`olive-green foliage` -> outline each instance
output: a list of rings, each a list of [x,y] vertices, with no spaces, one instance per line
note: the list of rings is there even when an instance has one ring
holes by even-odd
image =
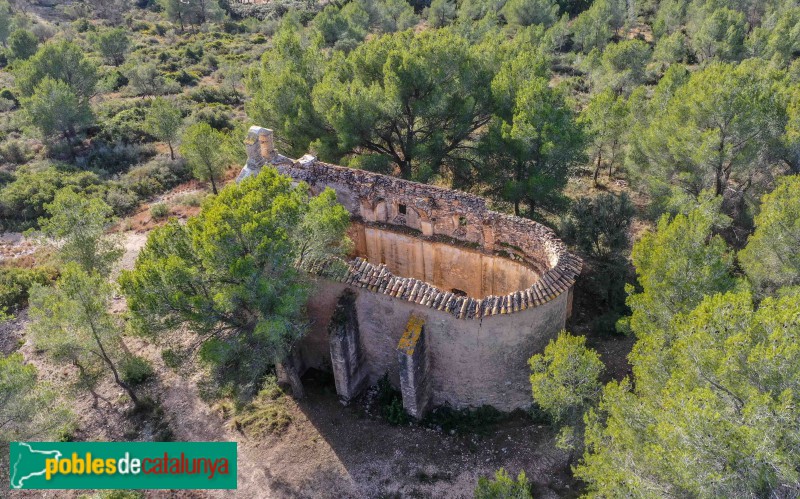
[[[526,26],[542,24],[548,27],[558,21],[559,7],[558,3],[553,0],[508,0],[501,11],[501,13],[509,23],[522,26]]]
[[[92,122],[92,113],[87,100],[82,100],[75,92],[72,86],[63,81],[46,77],[35,88],[31,97],[23,99],[22,103],[32,124],[39,129],[43,138],[63,137],[69,141],[74,140],[78,133]]]
[[[640,40],[626,40],[618,43],[609,44],[604,50],[597,66],[592,71],[592,80],[596,90],[611,89],[616,95],[623,94],[628,95],[636,86],[644,82],[646,75],[646,68],[651,56],[651,50],[648,44]]]
[[[207,86],[201,86],[194,90],[189,95],[190,99],[196,102],[213,104],[214,103],[233,105],[239,103],[241,100],[241,96],[236,90]]]
[[[795,87],[788,97],[788,103],[786,111],[787,115],[786,132],[783,138],[783,142],[786,146],[787,158],[789,162],[792,173],[800,173],[800,87]]]
[[[765,19],[761,26],[755,27],[748,37],[746,48],[755,55],[769,60],[778,67],[784,67],[790,64],[800,50],[800,7],[788,8],[783,12],[775,12],[769,18]]]
[[[617,95],[610,87],[593,95],[581,113],[578,119],[580,124],[584,126],[588,138],[589,156],[594,164],[594,183],[598,186],[598,178],[602,167],[607,165],[610,180],[614,167],[624,163],[624,147],[627,141],[626,135],[630,127],[630,115],[625,98]]]
[[[101,181],[96,174],[89,172],[73,172],[63,171],[54,166],[48,166],[42,170],[30,165],[19,169],[16,173],[13,181],[3,187],[0,191],[0,222],[5,230],[23,230],[36,227],[40,218],[46,214],[45,205],[53,201],[56,192],[65,187],[71,186],[87,195],[102,193]]]
[[[13,17],[11,8],[7,1],[3,0],[0,4],[0,42],[5,46],[13,25]]]
[[[45,205],[46,216],[38,221],[42,233],[56,244],[58,249],[58,258],[63,262],[73,262],[89,273],[96,272],[106,276],[110,271],[112,266],[123,254],[123,249],[116,237],[105,234],[108,227],[113,220],[111,207],[98,197],[87,197],[70,186],[57,191],[52,202]]]
[[[571,168],[582,160],[583,135],[563,91],[549,86],[548,62],[541,54],[564,44],[566,23],[560,27],[562,34],[546,32],[541,26],[520,31],[514,40],[490,31],[474,40],[462,33],[462,26],[396,33],[370,39],[347,53],[335,50],[328,59],[317,43],[332,44],[354,26],[344,15],[355,14],[358,2],[352,2],[340,10],[331,4],[319,15],[315,27],[322,37],[313,37],[293,18],[284,19],[271,48],[264,56],[260,68],[252,73],[248,86],[254,97],[248,104],[248,114],[276,131],[276,138],[290,155],[300,156],[310,148],[324,159],[422,181],[446,180],[455,187],[470,189],[481,183],[497,198],[515,205],[516,213],[530,215],[539,207],[551,211],[562,204],[560,193]],[[502,81],[493,88],[495,77]]]
[[[247,85],[253,97],[247,107],[248,115],[261,124],[275,130],[276,137],[285,152],[298,157],[308,151],[309,144],[325,134],[324,123],[312,105],[311,94],[314,85],[319,79],[322,68],[321,53],[313,40],[304,39],[299,21],[292,17],[287,17],[282,22],[273,40],[273,48],[265,53],[257,70],[252,73]]]
[[[791,176],[781,180],[775,190],[762,198],[761,210],[755,219],[756,230],[750,237],[746,246],[738,255],[742,268],[758,288],[773,290],[785,286],[800,284],[800,253],[797,248],[800,243],[800,176]]]
[[[672,35],[680,31],[681,27],[685,24],[685,18],[687,9],[689,2],[685,0],[661,0],[658,4],[658,8],[653,23],[653,29],[654,33],[659,39],[665,36]]]
[[[201,180],[210,180],[214,194],[218,193],[218,185],[225,170],[229,165],[233,157],[230,147],[229,136],[213,128],[209,124],[200,122],[188,127],[184,133],[181,142],[180,151],[192,168],[195,177]]]
[[[379,33],[390,33],[398,31],[402,31],[412,27],[418,20],[410,3],[405,0],[376,0],[370,1],[362,0],[358,0],[365,10],[369,13],[371,26]]]
[[[154,99],[148,112],[144,123],[146,130],[159,140],[168,144],[171,159],[175,160],[173,145],[177,141],[183,122],[182,110],[175,103],[162,98]]]
[[[56,439],[60,432],[73,425],[75,417],[58,398],[58,393],[44,382],[38,381],[36,368],[31,364],[26,364],[22,355],[18,353],[13,353],[7,356],[0,355],[0,391],[3,395],[0,399],[0,420],[4,421],[0,429],[0,440],[5,442],[31,440],[49,440]]]
[[[307,328],[303,312],[310,286],[303,269],[323,271],[332,264],[332,258],[346,254],[349,249],[345,232],[349,224],[349,213],[336,202],[334,192],[330,190],[310,199],[306,185],[293,187],[289,178],[278,175],[274,170],[265,168],[259,175],[228,186],[205,201],[201,213],[184,225],[171,221],[165,226],[152,231],[133,271],[123,272],[120,281],[136,324],[144,331],[154,335],[168,332],[180,324],[197,334],[202,342],[201,357],[213,367],[217,387],[229,386],[238,394],[252,396],[269,368],[283,360]]]
[[[55,269],[48,267],[37,267],[32,269],[9,267],[0,267],[0,321],[3,316],[13,313],[27,305],[28,301],[30,288],[35,284],[48,285],[55,281],[58,273]]]
[[[463,0],[459,5],[458,16],[460,20],[467,22],[480,21],[487,17],[496,19],[507,0]]]
[[[120,178],[120,186],[135,193],[138,198],[145,199],[156,194],[162,193],[191,178],[191,170],[183,159],[172,161],[164,157],[160,157],[152,160],[142,165],[131,169]]]
[[[538,208],[557,212],[563,203],[561,192],[573,167],[580,162],[585,145],[585,134],[561,89],[551,87],[547,78],[546,60],[536,52],[523,52],[505,61],[491,83],[491,90],[494,109],[487,131],[481,139],[480,152],[485,159],[481,173],[487,181],[490,195],[512,204],[515,214],[533,216]]]
[[[96,36],[94,40],[95,45],[107,63],[116,66],[121,65],[124,61],[130,45],[130,41],[128,37],[127,32],[124,28],[115,28],[103,31]]]
[[[393,387],[389,380],[388,373],[379,379],[376,387],[377,391],[376,401],[382,416],[391,424],[396,425],[405,425],[410,419],[403,406],[401,393]]]
[[[7,46],[8,44],[8,55],[10,59],[17,61],[24,61],[30,58],[36,53],[39,43],[39,39],[32,33],[25,29],[15,29],[8,37]]]
[[[635,211],[634,207],[628,195],[624,193],[617,195],[610,193],[603,193],[593,198],[585,197],[578,199],[571,207],[569,214],[565,219],[562,228],[563,237],[575,245],[584,253],[596,259],[605,260],[612,259],[620,255],[628,247],[629,239],[628,232],[630,228]]]
[[[534,401],[556,422],[571,424],[578,422],[582,416],[584,410],[593,405],[599,397],[601,388],[599,377],[604,370],[604,366],[597,353],[585,346],[586,337],[574,336],[562,331],[556,340],[551,340],[542,354],[537,354],[530,358],[529,362],[532,372],[530,377]]]
[[[736,61],[742,58],[744,50],[744,43],[748,28],[747,22],[743,13],[724,7],[712,10],[711,6],[715,2],[710,2],[702,7],[690,9],[690,15],[694,22],[689,24],[689,34],[691,45],[700,61],[715,59],[727,61]]]
[[[322,36],[326,46],[337,46],[347,41],[354,42],[361,42],[366,37],[370,27],[370,14],[364,2],[358,1],[352,1],[340,8],[332,4],[325,7],[314,19],[314,26]]]
[[[151,216],[155,219],[162,219],[166,217],[169,213],[169,208],[167,204],[162,202],[163,203],[156,203],[150,206],[150,212]]]
[[[456,16],[457,10],[456,2],[452,0],[433,0],[428,9],[428,21],[435,27],[442,27],[452,23]]]
[[[730,252],[720,237],[712,235],[712,229],[719,221],[720,199],[704,198],[700,205],[687,214],[660,220],[657,231],[646,235],[634,246],[633,257],[642,290],[628,299],[634,314],[627,325],[638,339],[629,358],[634,373],[635,389],[629,379],[605,386],[599,405],[587,415],[584,461],[575,469],[576,476],[589,484],[589,492],[603,496],[621,494],[635,497],[685,495],[704,497],[765,495],[800,490],[800,476],[795,465],[800,457],[800,446],[795,423],[800,416],[794,398],[798,388],[800,358],[798,289],[786,286],[756,305],[745,283],[733,279]],[[797,217],[793,194],[797,182],[786,180],[764,202],[763,217],[742,256],[745,271],[755,270],[757,278],[774,261],[769,254],[777,248],[758,248],[765,234],[779,240],[791,231]],[[771,283],[771,290],[790,281]],[[752,263],[761,258],[765,266]]]
[[[123,380],[133,386],[141,385],[151,379],[155,376],[155,372],[150,362],[145,358],[133,355],[131,355],[124,358],[120,363],[120,375]]]
[[[660,38],[654,48],[653,55],[653,60],[667,66],[674,63],[685,63],[687,58],[687,45],[686,36],[681,32],[677,32]]]
[[[754,175],[760,170],[770,171],[779,162],[772,151],[779,151],[786,124],[785,113],[772,89],[773,82],[756,69],[757,62],[737,64],[714,63],[690,75],[684,85],[685,78],[674,79],[681,69],[673,65],[656,88],[646,119],[648,123],[630,134],[634,139],[629,157],[634,175],[647,189],[656,202],[661,202],[669,196],[673,187],[696,197],[705,189],[712,189],[716,195],[729,194],[729,188],[737,192],[737,186],[748,185],[749,189],[742,189],[739,197],[750,196],[763,190],[765,179]]]
[[[480,477],[475,492],[475,499],[532,499],[531,486],[526,477],[524,471],[521,471],[516,480],[509,475],[503,468],[496,472],[494,479],[490,479],[486,477]]]
[[[287,407],[287,400],[285,395],[279,387],[275,376],[270,375],[265,378],[263,386],[255,397],[237,413],[233,420],[234,426],[248,436],[252,438],[264,437],[270,434],[278,434],[285,430],[291,423],[292,417]]]
[[[88,101],[94,93],[98,77],[96,65],[85,57],[82,49],[69,41],[46,43],[31,57],[16,69],[16,85],[22,98],[21,100],[33,125],[39,129],[44,137],[62,136],[72,143],[82,129],[91,124],[92,116]]]
[[[588,483],[590,492],[605,496],[622,494],[635,497],[685,494],[696,497],[740,497],[800,490],[800,480],[796,464],[800,458],[800,439],[796,430],[796,422],[800,416],[794,400],[799,388],[800,344],[797,339],[800,313],[796,292],[780,298],[766,298],[756,310],[749,292],[705,295],[697,308],[678,317],[665,330],[672,339],[668,344],[651,345],[662,359],[649,370],[659,371],[659,376],[640,376],[641,362],[652,362],[653,355],[632,356],[637,390],[632,390],[628,381],[606,385],[599,408],[589,414],[586,441],[588,451],[575,471],[577,476]]]
[[[407,31],[387,35],[362,45],[337,64],[331,64],[321,82],[313,88],[313,107],[336,132],[336,146],[342,153],[351,153],[357,150],[376,155],[393,164],[403,178],[429,179],[447,169],[455,169],[463,144],[488,121],[490,75],[478,52],[470,48],[467,40],[448,29],[418,33]],[[405,130],[400,135],[392,130]]]
[[[625,309],[625,294],[624,289],[628,267],[628,254],[629,232],[635,212],[633,204],[625,192],[618,196],[610,193],[604,193],[593,198],[583,197],[574,202],[562,223],[562,235],[566,241],[574,245],[585,255],[592,259],[586,262],[585,282],[584,290],[593,294],[593,302],[606,312],[602,322],[614,322]]]
[[[167,79],[155,64],[151,62],[136,61],[136,62],[126,64],[127,68],[124,73],[128,81],[128,88],[131,94],[136,96],[151,95],[161,95],[180,92],[180,86],[176,81]]]
[[[633,312],[629,325],[641,340],[652,337],[660,341],[670,341],[663,334],[676,315],[690,311],[707,295],[727,291],[736,284],[730,273],[733,261],[731,252],[722,238],[712,232],[719,220],[716,213],[722,200],[716,197],[687,214],[679,214],[673,218],[668,215],[662,216],[655,231],[646,233],[634,246],[632,255],[641,291],[636,292],[631,285],[628,303]]]
[[[211,21],[218,20],[222,17],[222,12],[218,0],[158,0],[158,1],[169,20],[178,23],[182,29],[188,25],[199,25]]]
[[[64,266],[61,276],[53,287],[34,286],[31,291],[29,312],[31,321],[28,328],[36,347],[47,352],[54,361],[77,366],[82,375],[93,369],[101,369],[112,375],[115,383],[126,392],[135,405],[139,405],[139,400],[131,385],[122,379],[118,366],[124,351],[120,346],[122,328],[109,310],[113,289],[106,276],[96,273],[88,273],[77,264],[71,262]]]
[[[29,97],[33,96],[41,82],[48,78],[67,84],[81,103],[86,103],[95,92],[95,86],[98,80],[98,73],[96,65],[89,59],[85,57],[85,51],[75,44],[67,41],[50,42],[40,47],[36,54],[22,64],[16,71],[16,85],[23,97]]]
[[[586,54],[595,48],[603,50],[614,34],[625,23],[626,5],[625,0],[595,0],[589,9],[583,12],[573,21],[572,28],[574,41]]]

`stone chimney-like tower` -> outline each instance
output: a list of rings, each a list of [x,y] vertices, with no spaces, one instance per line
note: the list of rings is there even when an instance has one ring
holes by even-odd
[[[257,126],[251,126],[244,142],[248,158],[245,166],[238,176],[236,180],[238,182],[251,175],[257,175],[263,166],[272,162],[276,159],[277,155],[274,145],[274,136],[272,130]]]

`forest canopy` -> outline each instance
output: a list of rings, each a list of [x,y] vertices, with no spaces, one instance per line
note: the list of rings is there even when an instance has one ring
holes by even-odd
[[[126,349],[130,340],[155,342],[182,327],[193,343],[161,352],[165,364],[177,366],[196,355],[208,372],[213,396],[236,398],[237,410],[260,399],[277,369],[290,372],[297,395],[303,391],[290,354],[309,326],[305,310],[314,285],[308,274],[332,271],[350,250],[348,214],[330,190],[315,196],[271,170],[226,187],[244,161],[241,139],[251,123],[273,129],[278,152],[295,159],[309,152],[325,161],[469,192],[487,198],[491,209],[547,223],[584,261],[568,329],[530,359],[532,414],[552,424],[555,445],[568,451],[568,472],[591,496],[795,497],[800,494],[800,366],[800,1],[796,0],[279,0],[260,3],[208,0],[90,0],[66,3],[31,0],[0,0],[0,229],[37,241],[45,250],[0,263],[0,321],[30,312],[26,330],[38,350],[93,390],[104,372],[140,411],[153,404],[131,380],[154,377],[153,367]],[[5,343],[0,363],[2,438],[64,437],[74,422],[57,389],[20,352],[22,336]],[[477,497],[531,497],[535,475],[502,470],[478,482]],[[150,232],[134,266],[117,275],[123,250],[113,232]],[[610,362],[603,342],[623,345]],[[396,396],[393,418],[406,421]]]

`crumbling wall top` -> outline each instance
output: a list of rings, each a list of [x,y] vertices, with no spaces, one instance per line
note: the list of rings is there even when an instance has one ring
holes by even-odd
[[[384,264],[373,264],[359,257],[349,263],[347,274],[341,279],[348,284],[409,301],[449,313],[461,319],[474,319],[515,312],[544,304],[570,290],[581,271],[583,261],[571,253],[551,229],[534,221],[489,210],[483,198],[458,191],[322,162],[308,154],[296,162],[275,152],[272,131],[259,127],[251,127],[247,137],[248,161],[236,181],[255,174],[265,165],[273,166],[281,173],[308,184],[315,193],[327,187],[334,188],[340,201],[357,220],[401,227],[419,232],[419,238],[444,236],[485,251],[501,255],[529,266],[541,275],[538,281],[528,288],[500,296],[490,296],[479,299],[457,295],[416,279],[393,275]]]

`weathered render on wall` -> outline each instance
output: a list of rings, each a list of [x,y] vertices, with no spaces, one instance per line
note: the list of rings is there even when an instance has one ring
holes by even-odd
[[[580,259],[570,253],[550,229],[536,222],[488,210],[484,199],[456,191],[323,163],[308,155],[295,162],[280,155],[273,150],[272,131],[252,126],[247,139],[248,161],[238,179],[257,173],[266,164],[307,185],[315,194],[330,186],[353,217],[351,236],[355,241],[357,257],[349,263],[347,273],[338,281],[320,278],[318,289],[308,306],[313,328],[299,349],[305,366],[333,370],[344,399],[352,399],[354,386],[361,386],[362,378],[374,384],[387,371],[396,387],[402,387],[408,411],[419,418],[430,404],[460,407],[491,405],[505,411],[528,406],[531,400],[527,359],[539,351],[562,329],[571,312],[572,288],[582,266]],[[352,294],[349,324],[358,324],[345,335],[330,322],[345,290]],[[424,324],[417,347],[409,353],[401,338],[414,317]],[[342,346],[350,348],[344,360]],[[358,373],[359,379],[343,378]]]

